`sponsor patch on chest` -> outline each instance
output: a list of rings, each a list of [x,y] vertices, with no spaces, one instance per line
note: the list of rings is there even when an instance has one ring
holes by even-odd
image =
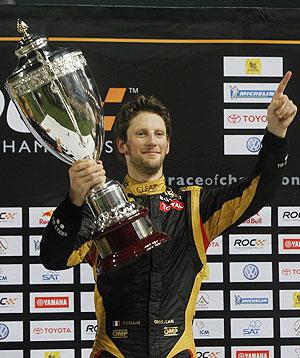
[[[179,327],[164,327],[164,335],[165,337],[172,336],[177,336],[179,331],[178,328]]]
[[[184,209],[184,203],[181,201],[177,199],[175,199],[171,201],[166,203],[167,202],[161,201],[160,204],[160,210],[164,212],[168,212],[175,209],[175,210],[180,211]]]

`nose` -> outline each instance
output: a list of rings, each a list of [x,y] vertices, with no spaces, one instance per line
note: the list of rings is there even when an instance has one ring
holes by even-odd
[[[145,143],[149,146],[153,146],[157,145],[156,138],[155,134],[153,133],[149,133],[147,137],[147,142]]]

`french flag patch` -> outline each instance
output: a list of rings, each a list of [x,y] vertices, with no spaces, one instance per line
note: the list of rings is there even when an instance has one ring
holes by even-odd
[[[115,321],[113,321],[112,324],[113,327],[117,327],[121,326],[121,321],[119,320]]]

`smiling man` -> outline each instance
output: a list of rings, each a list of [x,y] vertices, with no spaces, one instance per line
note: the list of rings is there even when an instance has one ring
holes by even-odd
[[[208,190],[197,186],[185,187],[177,193],[166,187],[163,171],[164,160],[169,151],[171,134],[170,116],[166,107],[158,99],[140,95],[122,107],[115,124],[116,144],[119,152],[125,159],[127,170],[123,185],[128,196],[147,208],[154,227],[157,231],[165,232],[171,239],[143,255],[105,273],[99,273],[100,258],[92,239],[93,219],[89,207],[85,204],[85,197],[90,189],[106,180],[103,164],[87,160],[79,160],[69,169],[70,183],[69,195],[56,209],[44,233],[41,245],[41,259],[45,267],[52,269],[67,269],[85,260],[92,266],[95,279],[95,305],[98,327],[91,358],[104,357],[148,358],[196,357],[192,325],[198,293],[205,273],[206,251],[210,241],[252,216],[273,199],[280,187],[284,168],[287,161],[287,148],[286,131],[296,114],[297,108],[283,92],[291,76],[291,72],[287,72],[279,85],[267,111],[268,125],[255,168],[249,176],[232,185]],[[63,233],[56,229],[56,222],[64,226]]]

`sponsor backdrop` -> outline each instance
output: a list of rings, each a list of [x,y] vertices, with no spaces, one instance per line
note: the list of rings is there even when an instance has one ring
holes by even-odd
[[[254,165],[266,124],[266,108],[282,75],[289,69],[294,73],[286,92],[299,106],[300,80],[300,11],[284,9],[160,9],[51,6],[35,7],[2,6],[0,17],[0,47],[1,51],[0,82],[0,158],[1,162],[0,229],[0,356],[6,358],[59,358],[88,357],[97,326],[93,310],[93,278],[87,263],[66,271],[47,271],[39,262],[39,246],[42,232],[54,209],[66,193],[68,186],[68,166],[45,151],[23,125],[4,88],[4,82],[16,65],[15,49],[17,44],[16,19],[21,18],[29,24],[31,32],[47,34],[53,46],[67,46],[79,48],[84,52],[97,83],[104,103],[106,136],[102,157],[109,177],[121,180],[126,170],[115,154],[112,129],[115,116],[121,105],[137,93],[154,94],[170,107],[174,128],[172,151],[167,160],[165,171],[168,184],[174,187],[195,184],[207,187],[227,185],[246,175]],[[279,197],[226,236],[217,238],[208,249],[209,263],[202,289],[197,301],[197,309],[193,327],[197,349],[197,357],[213,358],[300,358],[300,198],[299,194],[300,178],[300,126],[296,118],[289,131],[290,157]]]

